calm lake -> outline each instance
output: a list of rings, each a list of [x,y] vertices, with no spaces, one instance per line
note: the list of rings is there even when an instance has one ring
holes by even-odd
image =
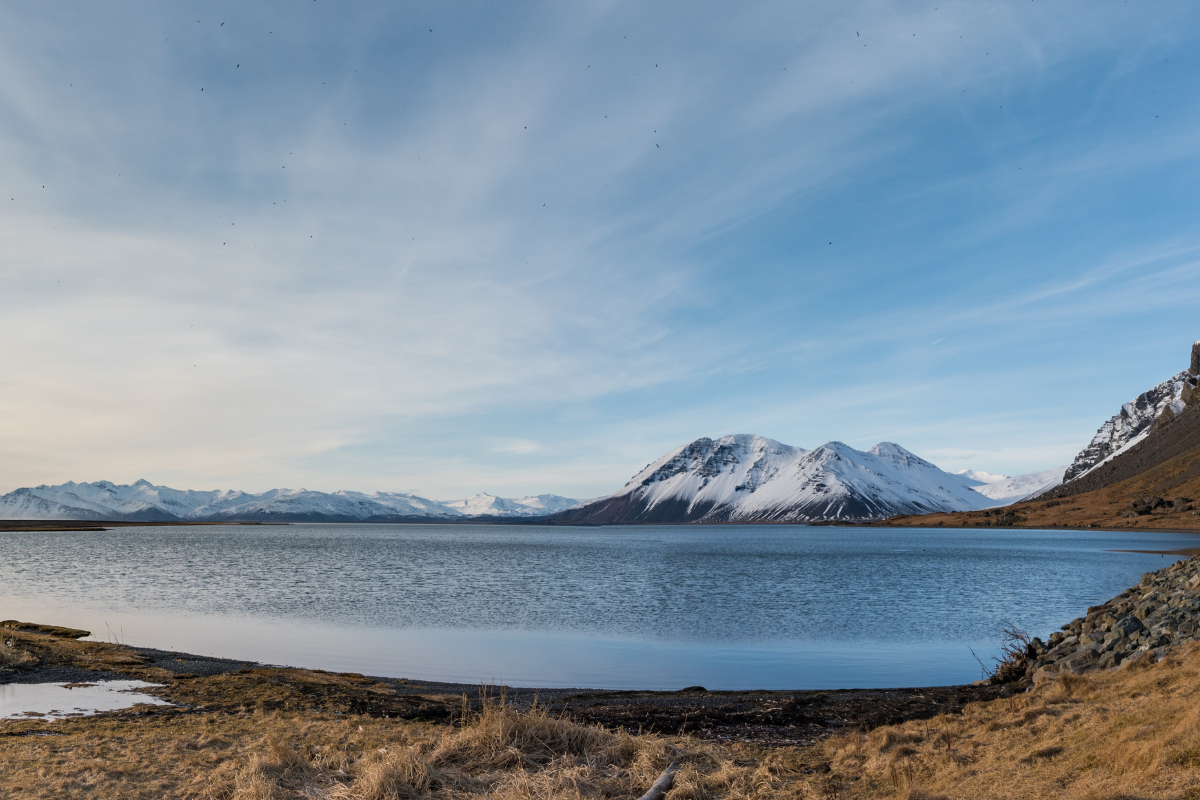
[[[919,686],[970,682],[981,675],[971,648],[990,666],[1005,619],[1042,637],[1177,557],[1108,551],[1183,549],[1200,541],[1188,534],[987,530],[895,530],[790,526],[653,526],[588,528],[464,525],[297,525],[285,526],[143,527],[103,532],[0,533],[0,617],[87,628],[99,639],[274,663],[418,679],[538,686],[674,689],[699,684],[711,689]]]

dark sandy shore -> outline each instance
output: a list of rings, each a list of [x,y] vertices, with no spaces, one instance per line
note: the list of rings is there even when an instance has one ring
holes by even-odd
[[[59,683],[136,678],[163,685],[152,691],[175,705],[166,707],[142,707],[134,714],[243,713],[252,710],[316,711],[448,723],[460,717],[464,704],[473,707],[498,698],[521,709],[536,704],[576,720],[634,732],[683,733],[720,742],[750,742],[770,746],[811,744],[841,730],[861,729],[960,712],[967,703],[1007,696],[1014,690],[1003,686],[963,686],[827,691],[710,691],[696,686],[677,691],[609,691],[586,689],[488,686],[326,672],[97,642],[77,641],[21,630],[16,643],[38,657],[38,665],[23,669],[0,669],[0,683]]]

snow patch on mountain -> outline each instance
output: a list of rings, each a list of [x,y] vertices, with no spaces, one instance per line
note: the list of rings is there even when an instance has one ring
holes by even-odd
[[[559,519],[584,522],[776,521],[860,520],[877,519],[899,514],[973,510],[989,507],[991,500],[970,488],[962,478],[945,472],[894,443],[881,442],[864,453],[836,440],[810,451],[759,436],[742,434],[713,439],[703,438],[673,450],[648,465],[615,494],[564,512]]]
[[[1184,410],[1196,388],[1196,375],[1190,370],[1185,370],[1123,404],[1120,411],[1102,425],[1088,445],[1077,456],[1064,475],[1064,482],[1068,482],[1083,475],[1103,463],[1130,449],[1149,435],[1157,421],[1169,410],[1172,417],[1177,416]],[[1200,346],[1198,342],[1193,349],[1193,363]]]
[[[480,493],[464,499],[445,503],[445,505],[466,516],[540,516],[559,512],[577,504],[576,500],[552,494],[548,494],[508,499],[494,496],[486,493]]]
[[[1062,483],[1063,476],[1068,468],[1066,465],[1049,470],[1009,477],[985,472],[970,470],[961,470],[954,474],[962,477],[973,490],[989,498],[993,507],[1010,505],[1031,496],[1041,493]]]
[[[453,518],[486,514],[497,516],[539,516],[553,513],[574,505],[577,501],[552,494],[509,499],[482,495],[446,504],[408,493],[338,491],[327,493],[298,489],[275,489],[257,494],[235,491],[200,491],[178,490],[140,480],[127,486],[104,481],[21,488],[0,497],[0,519],[65,519],[171,521],[175,520],[346,521],[402,517]]]

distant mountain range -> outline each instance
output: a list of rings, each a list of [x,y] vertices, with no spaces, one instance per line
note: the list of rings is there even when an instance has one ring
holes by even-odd
[[[483,493],[455,501],[439,502],[407,493],[337,491],[328,493],[305,490],[277,489],[261,493],[179,490],[140,480],[127,486],[104,481],[21,488],[0,497],[0,520],[43,520],[261,522],[372,522],[438,520],[535,519],[558,524],[750,521],[800,522],[880,519],[891,515],[986,509],[1011,503],[1059,483],[1065,468],[1011,478],[982,472],[947,473],[896,444],[882,443],[864,452],[834,441],[810,451],[754,435],[733,435],[714,440],[705,437],[670,452],[646,467],[617,493],[585,503],[551,494],[506,499]]]
[[[1010,505],[1032,495],[1037,494],[1062,483],[1067,466],[1063,466],[1046,471],[1009,477],[971,470],[962,470],[955,473],[968,481],[974,490],[992,500],[992,507],[996,507]]]
[[[977,473],[949,474],[894,443],[882,443],[862,452],[840,442],[830,442],[810,451],[754,435],[733,435],[716,439],[702,438],[670,452],[645,467],[618,492],[551,516],[550,521],[568,524],[663,523],[682,522],[776,522],[855,521],[879,519],[898,514],[920,514],[938,511],[978,510],[1002,505],[1058,482],[1064,469],[1013,478]]]
[[[444,503],[405,493],[378,492],[371,494],[348,491],[328,493],[304,490],[277,489],[257,494],[235,491],[200,491],[178,490],[140,480],[128,486],[104,481],[21,488],[0,497],[0,519],[53,519],[127,521],[317,521],[340,522],[499,517],[532,517],[555,513],[577,504],[576,500],[550,494],[509,499],[480,494],[461,500]]]

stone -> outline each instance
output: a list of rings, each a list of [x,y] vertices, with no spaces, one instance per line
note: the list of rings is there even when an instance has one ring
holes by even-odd
[[[1152,663],[1153,659],[1148,656],[1148,651],[1142,650],[1137,650],[1128,655],[1122,662],[1120,666],[1121,670],[1127,668],[1144,661],[1149,657]]]
[[[1155,496],[1146,496],[1133,501],[1130,509],[1139,515],[1145,515],[1153,513],[1153,511],[1165,505],[1163,498]],[[1143,576],[1143,582],[1146,583],[1146,576]],[[1154,573],[1148,573],[1148,575],[1154,575]]]
[[[1117,621],[1113,627],[1112,632],[1117,634],[1121,637],[1128,637],[1145,630],[1145,627],[1139,619],[1133,616],[1129,616]]]
[[[1051,664],[1038,669],[1033,676],[1033,685],[1037,686],[1044,681],[1053,679],[1059,674],[1059,666],[1056,664]]]
[[[1097,651],[1089,647],[1085,647],[1078,650],[1072,655],[1064,659],[1058,664],[1060,672],[1066,672],[1072,674],[1078,674],[1085,668],[1098,661],[1098,656]]]

